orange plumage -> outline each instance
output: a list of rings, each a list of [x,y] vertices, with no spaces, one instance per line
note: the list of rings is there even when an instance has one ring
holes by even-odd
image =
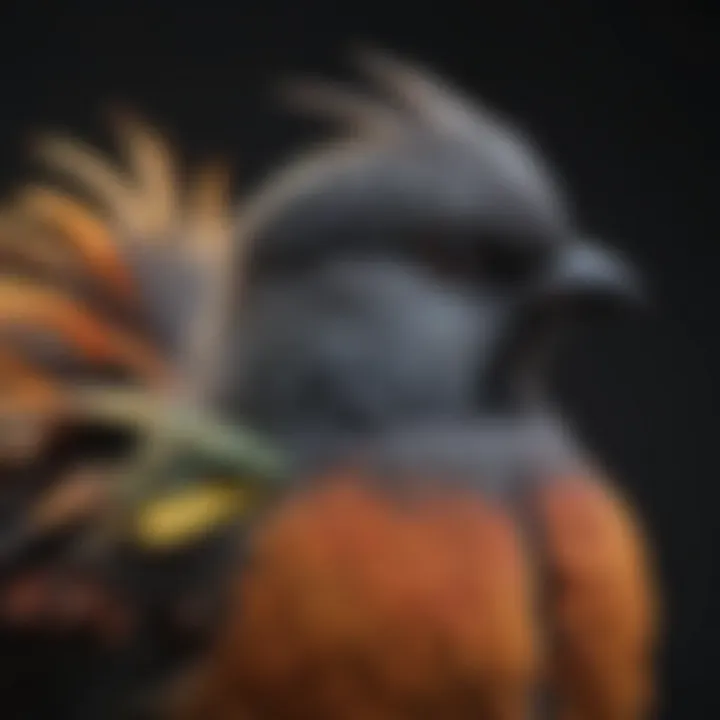
[[[545,547],[552,648],[551,681],[559,699],[559,720],[630,720],[647,716],[653,702],[653,668],[658,626],[656,598],[644,536],[630,507],[608,484],[584,479],[560,481],[545,488],[538,498],[538,511]]]
[[[291,501],[270,518],[254,538],[249,559],[231,594],[228,619],[176,717],[185,720],[268,717],[277,719],[332,718],[472,718],[517,720],[527,717],[541,687],[550,688],[552,703],[562,720],[627,720],[645,717],[652,706],[652,674],[657,625],[654,589],[641,533],[628,507],[606,486],[588,479],[558,480],[542,488],[533,505],[544,549],[539,557],[523,541],[519,524],[505,508],[474,496],[430,496],[403,502],[380,496],[361,483],[341,479]],[[546,570],[539,575],[531,570],[533,561]]]
[[[502,720],[525,717],[539,662],[535,631],[530,572],[517,529],[501,508],[476,496],[430,496],[402,502],[380,496],[359,483],[341,479],[288,503],[270,518],[253,540],[249,563],[237,580],[229,616],[205,669],[207,681],[192,701],[188,717],[230,718],[247,711],[249,717],[296,718],[482,718]]]

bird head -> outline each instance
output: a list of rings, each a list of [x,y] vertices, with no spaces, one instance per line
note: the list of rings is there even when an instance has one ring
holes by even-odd
[[[347,132],[340,141],[315,151],[274,175],[245,208],[241,225],[253,240],[244,306],[247,315],[238,362],[241,372],[239,408],[272,432],[321,437],[324,445],[329,435],[371,435],[411,424],[460,422],[489,413],[524,412],[544,389],[551,341],[569,325],[629,307],[640,299],[639,279],[628,262],[603,243],[588,239],[575,222],[555,176],[531,141],[508,122],[431,75],[386,56],[363,55],[362,67],[380,89],[376,96],[365,96],[314,81],[291,86],[292,99],[341,120]]]

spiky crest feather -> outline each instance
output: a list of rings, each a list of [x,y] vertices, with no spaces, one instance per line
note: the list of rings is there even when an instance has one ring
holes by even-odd
[[[50,432],[66,421],[97,412],[86,400],[77,401],[76,380],[65,376],[61,367],[35,352],[36,347],[24,339],[48,339],[60,344],[91,376],[94,369],[112,366],[131,384],[169,399],[181,396],[188,402],[205,402],[213,393],[223,349],[233,276],[233,225],[229,211],[229,177],[226,169],[218,162],[205,164],[185,182],[172,148],[162,134],[129,112],[116,112],[112,121],[129,170],[122,170],[91,147],[75,139],[52,134],[37,140],[33,152],[62,183],[30,183],[18,189],[0,216],[0,336],[4,345],[0,359],[0,418],[12,424],[22,420],[38,429],[35,451],[38,456],[44,451]],[[191,269],[200,293],[186,315],[158,319],[159,308],[153,296],[153,272],[173,274],[178,266]],[[38,507],[69,508],[77,514],[77,504],[94,493],[73,492],[74,483],[63,489],[60,479],[40,501]],[[154,330],[158,320],[173,323],[181,330],[181,344],[169,348]],[[128,415],[116,421],[132,426],[134,421],[143,427],[144,409],[131,407]],[[95,208],[75,196],[78,190],[98,201]],[[42,512],[43,518],[59,518],[64,512]],[[179,297],[185,290],[170,280],[169,285]],[[144,265],[152,255],[156,263],[148,270]],[[57,501],[55,496],[73,498],[77,502]],[[105,393],[97,392],[100,406]],[[4,461],[0,444],[0,470]]]
[[[322,235],[325,220],[347,204],[357,210],[358,217],[392,215],[403,212],[421,225],[428,210],[447,202],[442,187],[446,179],[435,161],[444,156],[452,173],[466,173],[467,167],[458,168],[458,158],[477,155],[475,172],[464,192],[472,194],[476,183],[480,195],[467,201],[471,208],[475,199],[481,206],[485,183],[496,183],[500,205],[506,200],[502,186],[509,185],[511,195],[506,197],[527,206],[529,222],[537,224],[541,235],[556,224],[561,232],[565,209],[552,172],[546,166],[533,142],[506,118],[473,99],[424,67],[405,62],[388,53],[362,48],[355,52],[353,59],[370,86],[367,92],[316,78],[297,79],[281,86],[281,98],[297,111],[331,122],[338,127],[340,133],[294,158],[248,198],[241,208],[243,232],[254,241],[264,241],[254,246],[262,252],[272,252],[278,227],[290,227],[294,236]],[[407,190],[408,175],[393,176],[405,166],[407,144],[418,142],[409,155],[421,159],[426,150],[437,184],[408,205],[404,198],[390,211],[385,200]],[[459,210],[456,205],[446,210],[451,216]]]

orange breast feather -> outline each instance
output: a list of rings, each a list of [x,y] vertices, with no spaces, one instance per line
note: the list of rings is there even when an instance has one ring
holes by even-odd
[[[604,484],[572,480],[556,482],[540,491],[536,507],[541,528],[547,606],[538,603],[538,588],[528,563],[538,555],[522,544],[518,523],[505,511],[479,495],[454,493],[397,503],[356,482],[338,481],[290,501],[267,521],[254,538],[249,562],[237,580],[229,619],[173,720],[229,720],[239,718],[288,720],[524,720],[531,715],[535,693],[546,674],[555,690],[560,720],[641,720],[650,706],[655,626],[654,596],[641,534],[627,506]]]
[[[529,576],[516,528],[502,511],[478,497],[431,498],[399,505],[357,484],[340,482],[292,501],[266,524],[256,537],[250,564],[236,588],[235,613],[220,637],[191,702],[180,716],[201,720],[222,720],[239,717],[310,720],[392,720],[443,719],[526,720],[537,660]]]
[[[646,717],[652,705],[652,675],[657,623],[653,585],[642,534],[627,504],[608,486],[596,482],[570,480],[557,483],[544,490],[539,499],[540,516],[545,540],[552,636],[552,681],[557,692],[559,720],[638,720]]]

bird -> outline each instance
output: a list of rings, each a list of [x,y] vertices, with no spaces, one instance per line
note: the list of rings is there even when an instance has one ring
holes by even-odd
[[[532,140],[509,120],[417,65],[378,51],[361,51],[355,58],[370,87],[365,91],[313,79],[285,85],[285,99],[333,124],[338,133],[275,169],[238,203],[230,200],[215,169],[199,175],[196,194],[179,192],[170,152],[162,137],[126,113],[118,115],[118,134],[136,177],[131,181],[86,147],[57,137],[38,144],[44,161],[79,182],[104,211],[99,221],[87,205],[54,190],[27,188],[10,207],[0,283],[0,325],[15,331],[2,370],[26,384],[7,383],[8,418],[29,417],[30,450],[7,456],[17,477],[5,554],[26,573],[30,518],[72,484],[56,469],[56,435],[77,441],[62,470],[87,466],[100,443],[88,430],[121,428],[124,441],[100,466],[103,490],[60,505],[62,522],[86,512],[71,549],[95,559],[93,587],[103,591],[103,612],[83,616],[97,631],[123,627],[109,663],[97,663],[90,699],[74,683],[67,717],[135,717],[131,698],[143,696],[145,717],[179,720],[254,718],[281,720],[458,719],[642,720],[655,706],[654,662],[660,638],[660,602],[650,545],[642,521],[622,487],[586,452],[550,398],[549,373],[556,355],[578,325],[615,318],[645,302],[644,283],[630,261],[580,227],[561,181]],[[64,342],[62,357],[28,341],[49,329]],[[50,249],[66,264],[48,266]],[[0,599],[13,583],[1,581]]]

